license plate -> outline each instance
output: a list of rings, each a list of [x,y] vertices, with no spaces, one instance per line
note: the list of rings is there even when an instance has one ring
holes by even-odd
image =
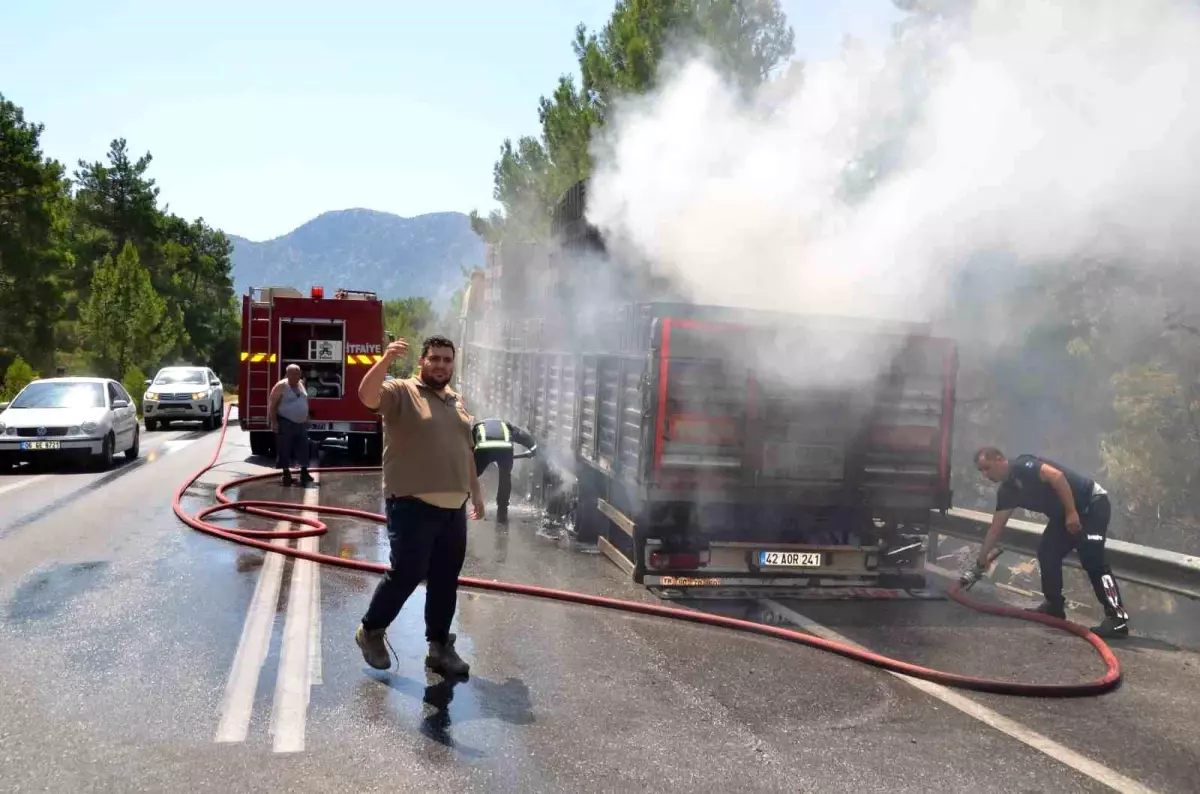
[[[761,551],[759,555],[759,565],[766,567],[820,567],[822,563],[822,554],[818,552],[796,552],[774,551]]]
[[[56,450],[60,448],[60,442],[56,441],[29,441],[25,442],[21,442],[20,446],[22,450]]]
[[[321,422],[309,422],[307,430],[314,430],[325,431],[331,429],[331,423]]]

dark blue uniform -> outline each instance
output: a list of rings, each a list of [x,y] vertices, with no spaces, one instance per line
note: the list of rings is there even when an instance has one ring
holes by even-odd
[[[1045,611],[1061,616],[1064,602],[1063,595],[1062,561],[1071,550],[1075,550],[1110,623],[1123,626],[1129,619],[1122,605],[1116,581],[1105,559],[1105,544],[1111,509],[1107,492],[1093,480],[1048,459],[1026,454],[1010,460],[1009,475],[998,488],[996,506],[997,511],[1021,508],[1046,515],[1047,522],[1038,550],[1042,589],[1047,602]],[[1041,464],[1047,464],[1062,472],[1070,488],[1073,503],[1082,527],[1080,532],[1071,535],[1066,528],[1066,510],[1053,486],[1040,478]]]
[[[497,520],[503,522],[507,520],[507,512],[511,491],[511,475],[514,459],[518,457],[529,457],[536,454],[536,442],[527,431],[504,420],[498,419],[487,419],[476,423],[473,427],[474,457],[476,470],[479,477],[494,462],[498,467],[499,479],[497,491]],[[514,443],[525,447],[526,452],[514,454]]]

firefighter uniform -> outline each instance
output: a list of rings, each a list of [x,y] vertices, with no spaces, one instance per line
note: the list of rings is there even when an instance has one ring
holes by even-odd
[[[499,479],[497,493],[497,521],[506,522],[511,489],[511,477],[513,462],[516,458],[532,457],[536,452],[536,442],[528,432],[502,419],[487,419],[476,423],[473,427],[474,459],[478,477],[494,462],[498,465]],[[514,443],[525,447],[526,451],[514,454]]]

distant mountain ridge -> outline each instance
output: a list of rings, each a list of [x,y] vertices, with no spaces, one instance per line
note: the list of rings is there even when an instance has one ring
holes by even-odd
[[[327,296],[337,288],[373,290],[384,299],[418,296],[427,297],[438,311],[445,310],[453,293],[464,285],[463,270],[484,264],[484,242],[471,230],[468,215],[457,212],[435,212],[407,218],[384,212],[358,208],[325,212],[287,234],[267,241],[257,242],[231,234],[234,289],[240,295],[253,286],[291,286],[306,292],[312,285],[324,286]]]

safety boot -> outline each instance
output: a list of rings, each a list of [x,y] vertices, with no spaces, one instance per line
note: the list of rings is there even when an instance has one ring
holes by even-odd
[[[300,482],[301,486],[307,486],[312,484],[316,481],[309,473],[307,469],[300,469]]]
[[[391,659],[385,643],[385,629],[367,630],[360,623],[355,634],[355,639],[362,652],[364,659],[368,665],[376,669],[385,670],[391,668]]]
[[[1129,631],[1128,626],[1128,620],[1112,615],[1107,615],[1099,625],[1091,628],[1090,630],[1097,635],[1103,638],[1124,637],[1128,636]]]
[[[503,506],[497,506],[496,521],[498,523],[504,524],[508,522],[508,509],[507,504]]]
[[[457,653],[454,646],[456,638],[456,634],[450,634],[446,643],[429,642],[429,652],[425,660],[427,665],[433,670],[455,676],[464,676],[468,675],[470,667]]]
[[[1065,620],[1066,616],[1065,611],[1061,603],[1056,604],[1046,600],[1039,606],[1027,609],[1026,611],[1036,613],[1043,614],[1060,619]]]

